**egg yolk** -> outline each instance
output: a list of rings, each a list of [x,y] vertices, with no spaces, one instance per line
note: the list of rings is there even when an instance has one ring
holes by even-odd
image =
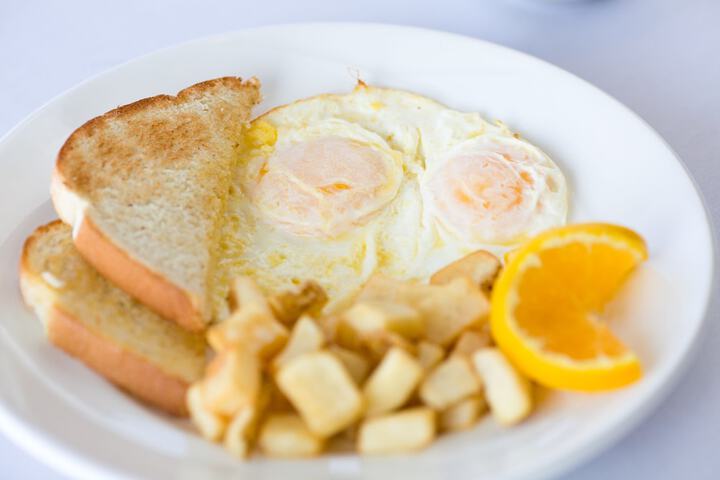
[[[330,136],[277,148],[259,167],[250,193],[253,201],[265,214],[267,218],[281,229],[296,235],[319,237],[335,237],[363,223],[392,199],[397,191],[401,173],[391,158],[367,144],[338,136]]]
[[[496,144],[492,144],[466,151],[449,158],[429,183],[429,189],[441,221],[460,233],[476,240],[494,243],[502,243],[517,240],[527,229],[533,214],[540,207],[537,192],[538,188],[533,167],[534,160],[527,151],[519,147]]]

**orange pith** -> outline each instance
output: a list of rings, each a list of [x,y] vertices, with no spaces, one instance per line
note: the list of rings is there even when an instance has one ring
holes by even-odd
[[[602,320],[603,308],[614,296],[627,277],[647,255],[644,242],[637,234],[625,228],[607,224],[583,224],[550,230],[529,241],[509,261],[494,288],[491,319],[493,333],[499,345],[524,372],[543,385],[559,388],[588,391],[615,388],[634,381],[641,375],[639,362]]]

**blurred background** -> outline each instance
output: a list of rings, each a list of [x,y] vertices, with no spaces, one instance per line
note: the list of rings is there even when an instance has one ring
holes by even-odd
[[[312,21],[350,21],[391,23],[445,30],[495,42],[540,57],[596,85],[635,111],[662,135],[679,154],[698,183],[716,226],[720,220],[720,0],[455,0],[429,1],[395,0],[366,0],[350,2],[327,0],[195,1],[168,0],[80,1],[0,0],[0,135],[56,95],[92,75],[144,53],[198,37],[259,25]],[[718,478],[720,432],[720,378],[715,371],[720,363],[720,311],[717,300],[710,309],[710,324],[696,361],[671,395],[649,419],[610,450],[563,478],[567,480]],[[47,479],[61,478],[0,436],[0,478]]]

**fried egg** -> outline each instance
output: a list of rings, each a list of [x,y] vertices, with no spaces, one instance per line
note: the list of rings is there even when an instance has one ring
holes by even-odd
[[[487,123],[479,114],[458,112],[430,99],[404,91],[369,87],[361,83],[352,93],[344,95],[321,95],[276,108],[253,121],[240,148],[218,256],[217,285],[228,285],[228,279],[238,275],[252,275],[268,292],[286,288],[306,279],[315,279],[328,291],[330,312],[347,303],[375,271],[400,278],[425,278],[440,267],[475,249],[486,248],[499,254],[541,230],[564,223],[567,207],[565,179],[557,166],[541,150],[511,132],[504,125]],[[216,316],[222,316],[226,290],[218,290]]]

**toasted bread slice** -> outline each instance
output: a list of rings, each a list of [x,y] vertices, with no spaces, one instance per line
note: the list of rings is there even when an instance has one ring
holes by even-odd
[[[224,77],[197,84],[179,92],[175,97],[163,95],[142,100],[111,111],[84,124],[70,136],[58,154],[51,190],[54,206],[62,220],[72,227],[74,243],[82,256],[101,273],[121,288],[162,315],[193,331],[204,330],[212,315],[211,296],[211,280],[224,203],[229,193],[232,169],[243,128],[249,119],[252,107],[259,102],[259,82],[254,79],[244,82],[234,77]]]
[[[33,308],[42,321],[50,341],[138,398],[171,414],[186,415],[185,394],[189,384],[201,377],[205,361],[206,342],[201,334],[192,333],[161,317],[106,280],[81,257],[73,245],[70,228],[59,220],[38,228],[27,240],[22,253],[20,270],[21,290],[26,303]]]

